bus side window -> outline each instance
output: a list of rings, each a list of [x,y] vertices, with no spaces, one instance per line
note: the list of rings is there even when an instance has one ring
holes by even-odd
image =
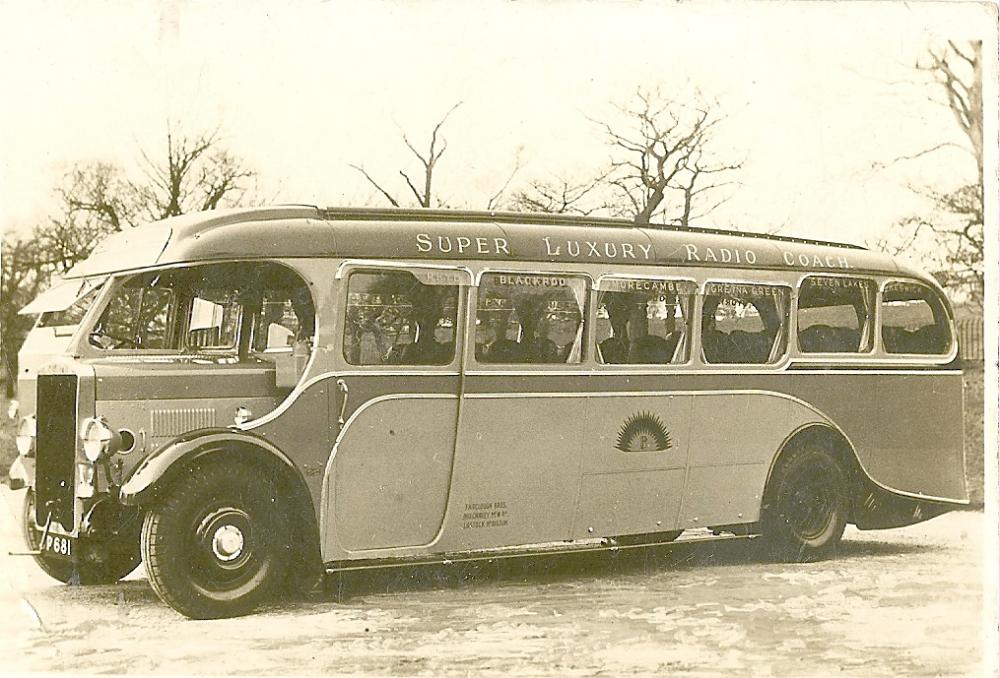
[[[704,361],[711,364],[769,364],[778,362],[786,350],[790,291],[785,287],[739,283],[710,282],[706,286],[702,312],[701,335]]]
[[[408,271],[393,270],[389,271],[356,271],[351,273],[348,282],[347,317],[344,330],[344,357],[351,365],[445,365],[451,363],[455,354],[456,336],[455,329],[459,286],[424,283]]]
[[[689,350],[692,301],[695,288],[694,283],[682,281],[611,279],[603,282],[598,302],[596,335],[598,360],[605,364],[665,364],[686,362]]]
[[[933,291],[928,287],[919,283],[893,282],[886,285],[882,295],[882,339],[886,352],[900,354],[941,355],[948,353],[951,341],[947,312]]]
[[[872,330],[874,298],[874,283],[869,280],[829,276],[810,276],[805,279],[800,287],[797,315],[797,328],[799,348],[803,353],[865,353],[872,349],[874,336]]]
[[[488,273],[482,277],[477,298],[476,335],[475,357],[480,363],[513,364],[534,363],[541,364],[580,363],[583,358],[582,344],[584,311],[586,306],[587,284],[584,278],[559,274],[542,274]]]

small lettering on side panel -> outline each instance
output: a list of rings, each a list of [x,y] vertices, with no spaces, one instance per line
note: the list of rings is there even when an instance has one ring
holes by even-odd
[[[507,506],[505,501],[465,503],[462,518],[462,529],[477,529],[503,527],[508,526],[508,519]]]

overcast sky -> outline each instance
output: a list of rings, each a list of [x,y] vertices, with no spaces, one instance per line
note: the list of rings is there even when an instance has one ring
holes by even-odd
[[[261,188],[279,201],[321,204],[382,204],[348,163],[359,163],[402,194],[396,171],[411,161],[398,133],[402,127],[419,143],[454,102],[464,101],[444,128],[449,147],[436,178],[438,194],[457,205],[481,208],[509,173],[519,148],[524,164],[517,181],[560,175],[586,177],[607,160],[608,147],[590,118],[613,119],[612,101],[625,103],[638,86],[688,93],[695,86],[725,114],[715,150],[746,162],[733,198],[701,223],[755,230],[781,226],[784,234],[864,241],[918,207],[905,184],[933,183],[953,187],[975,176],[970,157],[956,150],[879,170],[879,164],[943,141],[965,142],[948,110],[927,100],[931,87],[891,83],[918,77],[909,66],[934,38],[985,39],[987,102],[995,101],[993,82],[996,27],[988,5],[971,3],[755,2],[644,3],[606,2],[493,3],[419,2],[201,3],[56,2],[45,4],[0,2],[0,142],[0,218],[5,228],[26,228],[51,209],[53,184],[72,164],[92,159],[132,164],[140,146],[156,154],[170,118],[189,131],[220,126],[226,145],[261,173]]]

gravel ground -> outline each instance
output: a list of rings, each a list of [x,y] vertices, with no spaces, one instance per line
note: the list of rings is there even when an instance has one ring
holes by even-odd
[[[753,541],[736,540],[512,561],[497,565],[408,568],[339,577],[306,599],[273,606],[247,618],[190,622],[160,603],[140,570],[114,586],[66,587],[49,580],[29,558],[6,555],[21,547],[16,523],[22,493],[2,489],[0,505],[0,604],[5,611],[0,626],[6,645],[2,667],[10,671],[104,674],[229,675],[474,675],[617,676],[621,675],[882,676],[982,675],[982,532],[987,521],[980,512],[953,513],[906,529],[864,533],[849,529],[839,558],[815,564],[774,564],[761,558]]]

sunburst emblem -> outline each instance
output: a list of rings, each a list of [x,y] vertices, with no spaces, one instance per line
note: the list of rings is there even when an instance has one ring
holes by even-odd
[[[616,449],[627,452],[639,452],[662,451],[671,448],[672,444],[669,432],[659,417],[649,412],[639,412],[629,417],[623,424],[618,435]]]

